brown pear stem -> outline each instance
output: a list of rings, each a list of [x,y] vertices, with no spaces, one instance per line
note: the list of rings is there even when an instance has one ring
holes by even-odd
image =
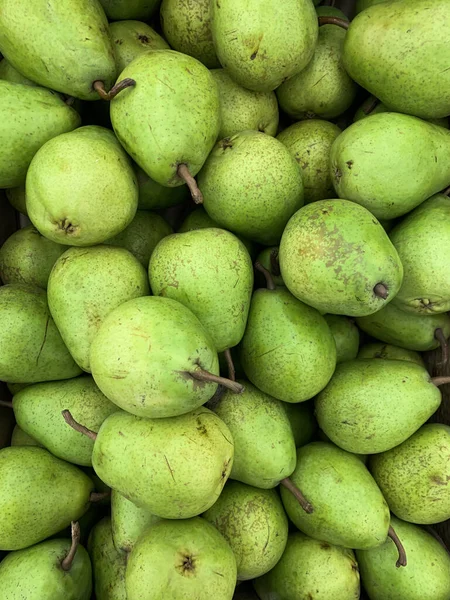
[[[272,273],[275,276],[280,276],[281,274],[279,262],[278,257],[279,253],[278,249],[273,249],[270,254],[270,262]]]
[[[342,28],[347,30],[349,27],[349,22],[345,20],[338,17],[326,16],[319,16],[318,18],[319,26],[330,24],[336,25]]]
[[[260,272],[265,276],[267,288],[269,290],[274,290],[277,288],[276,287],[271,274],[269,270],[264,267],[258,260],[253,267]]]
[[[193,200],[197,204],[203,204],[203,196],[199,188],[195,179],[191,174],[187,165],[183,163],[178,165],[177,170],[177,175],[185,182],[189,189]]]
[[[90,503],[96,503],[101,501],[110,497],[111,493],[110,491],[105,491],[107,492],[91,492],[89,499]]]
[[[235,369],[230,349],[229,348],[225,350],[224,351],[224,355],[227,363],[228,371],[228,379],[229,379],[234,382],[236,380],[235,373]]]
[[[448,384],[450,383],[450,376],[437,376],[439,377],[435,377],[431,378],[431,382],[436,386],[438,386]]]
[[[398,551],[398,559],[396,562],[396,567],[398,568],[402,566],[404,567],[407,566],[407,558],[405,550],[403,545],[392,526],[390,526],[388,532],[388,537],[392,540],[396,547]]]
[[[130,78],[125,78],[119,82],[114,85],[109,92],[106,92],[103,81],[98,80],[93,83],[93,89],[97,92],[101,99],[106,101],[110,101],[119,93],[123,90],[129,87],[136,85],[136,81]]]
[[[448,363],[449,355],[448,340],[447,340],[443,331],[441,328],[437,328],[434,333],[435,339],[440,343],[441,351],[441,363],[444,367]]]
[[[78,546],[80,542],[81,533],[79,523],[72,521],[71,524],[71,546],[68,553],[61,563],[61,568],[65,571],[70,571]]]
[[[216,383],[221,385],[229,389],[235,393],[242,393],[244,390],[244,386],[239,383],[223,377],[215,375],[209,372],[202,369],[198,369],[194,371],[189,371],[188,374],[195,379],[200,381]]]
[[[380,102],[378,98],[377,98],[373,96],[370,98],[371,102],[362,108],[362,109],[365,115],[368,115],[373,112],[373,110],[377,107]]]
[[[376,284],[373,290],[375,295],[380,298],[385,299],[387,299],[388,295],[388,290],[386,286],[382,283],[381,282],[377,284]]]
[[[297,486],[292,482],[290,478],[285,478],[279,482],[282,485],[291,492],[298,501],[304,511],[309,514],[313,513],[314,511],[313,507],[309,501],[305,498],[303,494]]]
[[[62,411],[63,417],[67,424],[73,428],[76,431],[86,436],[95,441],[97,437],[97,433],[80,424],[74,419],[69,410],[66,409]]]
[[[4,401],[5,400],[0,400],[0,406],[6,407],[12,409],[13,407],[13,406],[12,402]]]

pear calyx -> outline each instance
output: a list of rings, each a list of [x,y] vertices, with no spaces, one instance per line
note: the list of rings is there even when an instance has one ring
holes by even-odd
[[[376,296],[382,299],[387,299],[388,295],[389,295],[388,290],[388,289],[383,283],[379,282],[375,286],[373,291]]]

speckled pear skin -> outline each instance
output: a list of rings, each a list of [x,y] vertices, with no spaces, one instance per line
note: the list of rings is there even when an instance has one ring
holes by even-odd
[[[372,95],[367,98],[360,106],[355,113],[353,119],[354,122],[366,118],[371,115],[376,114],[383,112],[390,112],[388,108],[382,103]],[[431,123],[448,129],[449,125],[448,117],[444,117],[440,118],[433,118],[423,119]]]
[[[248,130],[219,141],[212,151],[198,177],[198,184],[203,193],[205,209],[211,218],[224,228],[264,245],[273,245],[278,243],[287,221],[303,204],[303,184],[299,166],[284,145],[273,137],[260,132]]]
[[[111,131],[99,126],[84,126],[70,133],[59,135],[43,146],[35,156],[27,173],[26,188],[26,204],[29,218],[38,230],[49,239],[62,244],[77,246],[88,246],[101,243],[122,231],[132,220],[136,212],[138,200],[138,188],[130,160]]]
[[[16,424],[12,432],[11,439],[11,446],[31,446],[44,447],[40,443],[26,433]]]
[[[39,85],[24,76],[11,65],[7,59],[2,59],[0,62],[0,79],[2,79],[14,83],[18,83],[35,87]]]
[[[391,522],[405,549],[408,563],[406,567],[396,568],[396,561],[398,553],[393,542],[388,538],[382,546],[368,550],[356,552],[362,582],[372,600],[446,600],[450,595],[450,557],[447,551],[435,537],[422,528],[400,520],[392,516]]]
[[[243,243],[233,233],[217,228],[205,228],[166,237],[158,245],[152,255],[149,266],[149,280],[154,295],[170,298],[183,304],[195,314],[210,335],[218,352],[237,345],[244,336],[253,288],[253,267],[251,259]]]
[[[417,524],[433,524],[450,519],[450,426],[438,423],[424,425],[408,439],[398,446],[386,452],[370,457],[370,469],[393,513],[399,518]]]
[[[209,0],[163,0],[160,9],[160,17],[162,30],[171,47],[175,50],[191,56],[203,63],[207,68],[211,69],[221,67],[214,48],[211,30],[211,9]]]
[[[186,185],[173,188],[165,187],[154,181],[137,165],[134,165],[137,179],[139,192],[138,207],[141,210],[154,210],[168,208],[184,202],[189,197],[189,191]]]
[[[2,119],[0,126],[0,188],[13,188],[25,182],[27,170],[34,155],[48,140],[65,132],[70,132],[80,124],[80,118],[77,112],[65,104],[59,95],[46,89],[0,80],[0,110],[2,114],[8,114],[8,119]]]
[[[9,188],[4,191],[9,202],[16,210],[22,214],[27,215],[25,195],[25,183],[21,185],[13,188]]]
[[[129,20],[136,19],[145,21],[149,19],[157,9],[159,2],[158,0],[99,0],[108,18],[113,21],[120,20]]]
[[[160,521],[162,519],[154,515],[144,508],[140,508],[117,491],[112,490],[111,495],[111,523],[113,540],[116,550],[122,552],[131,552],[136,542],[142,533],[150,526]]]
[[[83,515],[89,507],[89,497],[94,487],[91,479],[76,467],[55,457],[43,448],[25,446],[23,447],[10,447],[0,450],[0,473],[2,485],[0,496],[0,549],[9,551],[21,549],[37,543],[58,532]]]
[[[357,204],[346,200],[323,200],[306,205],[291,218],[285,229],[280,243],[279,258],[281,273],[286,286],[297,298],[322,312],[352,316],[362,316],[375,313],[394,298],[400,287],[403,276],[403,268],[397,253],[380,223],[370,212]],[[376,295],[375,288],[379,282],[387,289],[387,298]]]
[[[132,20],[125,20],[111,23],[109,27],[110,35],[118,73],[121,73],[128,64],[138,56],[151,50],[162,49],[168,49],[169,45],[155,30],[144,22]]]
[[[225,69],[213,69],[211,73],[217,84],[219,90],[221,113],[221,126],[219,134],[219,140],[246,130],[255,130],[275,137],[278,128],[279,114],[277,99],[274,92],[257,92],[246,89],[234,81]]]
[[[245,389],[243,393],[238,395],[226,391],[214,409],[216,413],[228,427],[233,437],[235,448],[235,455],[230,477],[238,481],[263,489],[270,489],[278,485],[280,480],[290,475],[295,467],[296,458],[294,438],[289,419],[284,409],[283,403],[261,391],[246,381],[238,380],[244,385]]]
[[[123,412],[117,412],[106,419],[99,430],[92,457],[94,469],[99,477],[108,485],[142,508],[159,517],[171,519],[186,519],[204,512],[216,501],[231,471],[234,452],[233,440],[229,429],[220,418],[205,407],[200,407],[192,412],[172,418],[146,419]],[[139,469],[131,469],[130,464],[139,465]]]
[[[239,0],[229,0],[225,2],[211,1],[212,17],[212,34],[217,55],[221,64],[235,81],[244,87],[255,91],[266,92],[274,90],[285,80],[304,69],[312,58],[318,35],[318,23],[313,3],[309,0],[285,0],[281,5],[275,0],[250,0],[244,3]]]
[[[340,364],[329,384],[316,398],[316,417],[320,427],[333,442],[345,450],[359,454],[373,454],[386,451],[402,443],[418,430],[439,407],[441,400],[441,392],[431,381],[430,376],[424,367],[411,362],[379,359],[359,359]]]
[[[314,414],[314,404],[313,400],[308,402],[296,403],[282,403],[289,420],[294,437],[295,444],[297,448],[306,444],[314,439],[318,426]]]
[[[419,0],[414,2],[414,8],[412,12],[410,0],[397,0],[380,3],[365,10],[353,20],[348,31],[344,47],[343,60],[344,67],[355,81],[386,104],[391,110],[424,118],[433,118],[444,117],[450,114],[450,72],[447,70],[450,58],[450,52],[446,46],[441,46],[441,40],[445,39],[450,25],[450,18],[447,0]]]
[[[68,409],[76,420],[96,432],[105,419],[111,414],[119,409],[102,394],[91,377],[84,376],[65,381],[42,383],[29,386],[15,395],[13,399],[13,407],[16,420],[21,429],[36,440],[56,457],[78,465],[92,466],[91,458],[94,442],[86,436],[81,436],[71,428],[67,426],[61,415],[62,410]]]
[[[31,6],[27,0],[3,0],[0,18],[0,50],[4,57],[23,75],[41,85],[68,95],[87,100],[97,100],[99,96],[92,87],[95,80],[103,81],[107,91],[112,87],[116,73],[116,67],[108,29],[108,22],[99,3],[88,0],[67,0],[63,3],[57,0],[34,0]]]
[[[178,233],[183,233],[194,230],[208,228],[217,228],[217,224],[206,212],[203,207],[197,207],[187,216],[178,230]]]
[[[374,343],[366,344],[360,348],[357,358],[377,358],[389,360],[400,360],[412,362],[424,367],[426,367],[421,356],[417,352],[393,345],[378,342]]]
[[[280,559],[285,548],[288,536],[288,520],[279,496],[275,490],[263,490],[234,481],[229,480],[217,502],[202,516],[210,523],[223,535],[230,545],[236,558],[237,568],[237,579],[242,581],[259,577],[273,568]]]
[[[79,545],[69,571],[65,571],[59,566],[69,552],[71,542],[67,539],[52,539],[31,547],[8,554],[0,565],[0,583],[4,597],[10,600],[21,600],[25,598],[29,600],[36,600],[47,597],[53,600],[90,600],[92,589],[92,570],[89,554],[83,546]]]
[[[127,557],[126,553],[117,551],[113,542],[111,521],[111,517],[104,517],[102,520],[95,524],[90,533],[88,541],[88,550],[91,558],[94,581],[94,589],[97,600],[127,600],[125,584],[125,576]]]
[[[246,375],[251,382],[264,392],[286,402],[299,402],[310,399],[326,386],[334,371],[336,363],[336,347],[333,336],[325,320],[316,310],[293,297],[284,287],[275,290],[259,289],[254,293],[250,309],[247,328],[240,346],[240,358]]]
[[[333,600],[360,600],[360,585],[358,567],[353,550],[332,545],[313,539],[297,531],[289,535],[286,548],[281,559],[271,571],[254,582],[254,587],[260,600],[270,600],[274,597],[307,599],[309,594],[312,599],[317,594],[316,598],[333,598]]]
[[[309,514],[304,511],[295,497],[284,487],[280,488],[281,496],[286,512],[297,528],[309,536],[333,544],[349,548],[369,548],[378,546],[386,540],[390,521],[389,509],[378,487],[366,467],[360,459],[330,443],[322,442],[313,442],[297,450],[297,466],[291,477],[292,482],[299,487],[314,509],[313,513]]]
[[[450,317],[445,313],[430,315],[407,313],[390,303],[379,311],[369,316],[357,318],[356,323],[360,329],[379,340],[411,350],[423,352],[439,347],[439,342],[435,336],[436,329],[442,329],[446,340],[450,335]]]
[[[30,383],[66,379],[79,375],[81,370],[70,355],[52,318],[47,303],[47,296],[44,290],[25,284],[10,284],[0,287],[0,380],[12,383]]]
[[[137,258],[124,248],[102,245],[86,248],[71,247],[56,262],[50,276],[48,286],[48,300],[51,313],[64,341],[75,360],[84,371],[90,372],[90,350],[92,342],[106,316],[115,308],[128,300],[150,294],[146,271]]]
[[[341,315],[332,315],[326,314],[324,317],[333,335],[336,344],[337,356],[337,364],[355,359],[357,355],[359,346],[359,331],[353,320]]]
[[[330,172],[334,186],[339,197],[359,203],[373,213],[377,219],[393,219],[409,212],[429,197],[447,187],[450,182],[450,131],[408,115],[385,112],[367,117],[352,124],[334,141],[331,151]]]
[[[111,103],[111,121],[117,137],[129,155],[155,181],[163,186],[176,187],[184,183],[177,175],[178,165],[182,163],[187,165],[192,176],[196,175],[204,163],[216,140],[219,132],[220,120],[219,93],[211,74],[203,64],[191,57],[172,50],[157,50],[139,56],[123,70],[118,79],[133,78],[137,86],[126,89],[115,97]]]

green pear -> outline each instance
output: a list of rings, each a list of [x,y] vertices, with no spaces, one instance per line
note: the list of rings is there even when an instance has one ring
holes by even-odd
[[[312,58],[318,35],[318,23],[313,3],[309,0],[285,0],[281,5],[273,0],[249,0],[243,4],[241,0],[229,0],[225,2],[211,2],[212,20],[212,35],[217,55],[222,66],[238,84],[251,90],[268,93],[278,87],[282,82],[303,70]]]
[[[247,580],[259,577],[273,568],[280,559],[284,551],[288,536],[288,521],[280,499],[276,491],[272,489],[259,489],[237,482],[230,481],[226,485],[219,498],[213,506],[202,515],[206,520],[217,528],[230,545],[236,558],[238,580]]]
[[[168,589],[172,600],[194,599],[199,600],[231,600],[236,583],[236,560],[229,545],[223,537],[210,523],[199,517],[187,520],[177,521],[164,521],[151,527],[140,539],[129,557],[126,572],[126,582],[127,600],[138,600],[144,597],[148,600],[156,600],[167,597]]]
[[[334,6],[322,5],[324,6],[317,6],[315,10],[318,17],[323,16],[337,17],[344,20],[349,21],[347,15],[338,8]]]
[[[380,488],[392,512],[398,517],[406,521],[419,524],[432,524],[444,521],[450,518],[450,427],[444,424],[435,423],[424,425],[406,441],[391,450],[371,457],[370,466],[372,474]]]
[[[122,72],[128,64],[138,56],[151,50],[164,49],[168,49],[169,45],[155,30],[144,22],[132,20],[125,20],[111,23],[109,29],[118,73]]]
[[[24,184],[17,187],[9,188],[5,190],[6,197],[11,205],[19,212],[24,215],[27,215],[26,203],[25,194],[25,184]]]
[[[135,19],[148,20],[154,13],[157,9],[159,4],[159,0],[99,0],[109,20],[115,21],[120,20],[130,20]]]
[[[270,572],[254,581],[254,586],[261,600],[272,600],[272,598],[282,598],[286,600],[328,599],[339,600],[360,600],[360,584],[358,567],[353,551],[313,539],[298,531],[289,535],[286,548],[281,559]]]
[[[13,188],[19,186],[25,182],[27,170],[35,154],[43,145],[54,137],[73,130],[80,124],[80,117],[74,109],[65,104],[61,97],[53,92],[40,87],[36,87],[0,80],[0,113],[9,115],[9,119],[3,119],[0,128],[0,188]],[[0,31],[2,18],[0,14]],[[2,15],[4,8],[2,4]]]
[[[391,449],[403,442],[419,429],[437,410],[441,402],[441,393],[424,367],[408,361],[376,359],[359,359],[339,364],[328,386],[316,397],[316,416],[320,427],[336,445],[350,452],[374,454]]]
[[[311,442],[317,430],[317,422],[314,415],[314,405],[312,401],[293,404],[294,403],[283,403],[283,407],[289,419],[296,447],[297,448]]]
[[[39,150],[33,159],[27,174],[26,189],[26,203],[29,218],[38,230],[46,237],[55,242],[76,246],[88,246],[101,243],[119,233],[132,221],[137,209],[138,191],[134,174],[129,159],[111,131],[99,126],[84,126],[71,133],[59,135],[48,142]]]
[[[278,127],[279,115],[277,99],[274,92],[257,92],[246,89],[234,81],[225,69],[215,69],[211,72],[218,86],[220,98],[221,126],[219,133],[219,139],[232,136],[246,130],[255,130],[275,137]]]
[[[139,166],[135,165],[139,192],[138,207],[141,210],[152,210],[163,209],[180,204],[187,199],[189,191],[187,186],[182,186],[169,188],[161,185],[150,178]]]
[[[182,224],[178,229],[178,233],[184,233],[190,231],[199,229],[212,228],[218,228],[217,224],[206,212],[201,206],[194,209],[185,219]]]
[[[354,101],[358,87],[355,82],[349,77],[342,64],[342,56],[346,30],[335,24],[327,24],[320,27],[317,44],[312,59],[304,69],[280,85],[277,90],[277,97],[281,109],[292,118],[299,119],[319,117],[325,119],[335,118],[347,110]]]
[[[303,185],[300,169],[294,158],[283,144],[269,135],[255,131],[244,131],[218,142],[208,158],[198,177],[198,184],[203,193],[205,209],[209,215],[219,226],[257,242],[267,245],[273,245],[278,243],[288,219],[303,205]]]
[[[312,506],[312,512],[306,512],[300,505],[292,493],[285,487],[281,487],[281,497],[286,511],[289,517],[300,531],[315,539],[348,548],[370,548],[382,544],[386,539],[390,522],[389,509],[378,487],[363,462],[353,455],[329,443],[323,442],[313,442],[297,450],[297,466],[291,477],[292,482],[300,487],[305,497]]]
[[[108,28],[108,23],[100,3],[89,0],[67,0],[50,4],[45,0],[33,0],[31,6],[27,0],[3,0],[0,16],[0,50],[4,57],[23,75],[41,85],[68,95],[87,100],[95,100],[99,97],[93,86],[94,82],[101,82],[107,91],[112,86],[116,72],[116,68]]]
[[[24,76],[8,62],[5,58],[0,61],[0,79],[12,82],[13,83],[18,83],[31,86],[35,88],[38,84]]]
[[[125,553],[117,551],[113,543],[111,521],[111,517],[105,517],[93,527],[89,536],[88,544],[88,548],[92,563],[95,595],[97,600],[127,600],[125,584],[125,577],[127,557]]]
[[[365,100],[355,113],[353,120],[354,122],[363,119],[370,115],[377,114],[383,112],[390,112],[386,105],[381,102],[376,98],[372,95]],[[436,125],[447,128],[449,127],[449,122],[448,117],[443,117],[441,118],[431,118],[423,119],[429,122]]]
[[[163,0],[160,9],[161,26],[165,37],[173,49],[196,58],[211,70],[220,66],[213,44],[211,29],[211,12],[209,0],[197,0],[193,2],[186,2],[182,0]]]
[[[362,582],[371,600],[447,600],[450,596],[450,556],[448,552],[435,537],[421,528],[392,517],[392,523],[404,546],[408,559],[408,564],[400,569],[395,566],[396,549],[390,538],[381,546],[367,550],[356,551],[356,555],[360,570]]]
[[[450,185],[450,131],[408,115],[386,112],[372,115],[354,123],[338,136],[332,145],[330,167],[333,184],[339,197],[359,203],[370,211],[378,219],[393,219],[409,212],[429,197]]]
[[[356,9],[356,14],[358,14],[367,8],[376,4],[381,4],[379,3],[384,2],[387,0],[356,0],[355,11]]]
[[[121,552],[131,552],[141,534],[150,526],[160,521],[162,519],[150,513],[147,509],[139,507],[118,492],[112,489],[111,500],[111,521],[112,533],[114,544],[117,550]]]
[[[336,344],[337,356],[336,360],[337,364],[355,359],[358,353],[359,343],[359,331],[352,319],[339,315],[326,314],[324,317],[333,335]]]
[[[0,249],[0,276],[4,284],[15,283],[25,283],[46,289],[49,275],[56,260],[66,251],[67,247],[49,240],[40,234],[36,228],[31,225],[18,230],[8,238]]]
[[[234,440],[235,454],[230,476],[231,478],[262,489],[269,489],[278,485],[281,480],[290,476],[295,467],[295,445],[294,436],[288,416],[284,409],[283,403],[266,394],[250,384],[241,380],[245,387],[244,392],[239,396],[228,391],[223,394],[214,408],[215,412],[228,427]]]
[[[284,282],[281,275],[278,258],[279,248],[276,246],[264,248],[259,254],[256,262],[260,263],[270,274],[276,287],[284,286]],[[256,271],[256,283],[259,284],[258,287],[264,287],[266,282],[264,275],[260,271]]]
[[[19,550],[35,544],[60,531],[72,522],[78,519],[88,510],[90,494],[93,490],[93,481],[76,467],[55,457],[43,448],[27,446],[15,446],[0,450],[0,476],[2,483],[0,494],[0,550]]]
[[[436,118],[448,116],[450,112],[450,74],[446,71],[450,58],[450,53],[446,46],[442,47],[439,41],[446,36],[450,23],[447,0],[414,0],[414,11],[409,0],[393,0],[373,5],[362,11],[351,23],[345,41],[343,56],[343,64],[352,79],[386,104],[391,110],[424,118]]]
[[[65,381],[41,383],[29,386],[15,395],[13,399],[13,407],[16,420],[21,429],[57,457],[72,463],[88,466],[92,465],[91,457],[94,444],[92,440],[67,427],[61,417],[61,411],[68,408],[75,418],[91,429],[98,430],[100,426],[109,415],[118,410],[117,406],[109,401],[99,390],[91,377],[85,376]]]
[[[23,389],[32,384],[28,383],[9,383],[9,381],[6,385],[11,395],[14,395]]]
[[[403,276],[403,268],[397,253],[381,225],[370,212],[357,204],[346,200],[323,200],[306,205],[291,218],[285,229],[280,243],[279,256],[282,277],[289,291],[300,300],[322,312],[351,316],[363,316],[375,313],[394,298],[400,287]]]
[[[148,269],[150,258],[157,244],[165,237],[173,233],[173,231],[169,224],[160,215],[147,211],[142,211],[138,210],[133,220],[122,232],[105,242],[107,245],[120,246],[126,249],[134,255],[141,263],[145,269]]]
[[[11,284],[0,287],[0,380],[10,382],[30,383],[66,379],[79,375],[81,371],[69,353],[50,314],[45,291],[39,288],[24,284]]]
[[[393,345],[392,345],[379,342],[375,343],[366,344],[360,348],[357,357],[358,359],[377,358],[391,360],[400,360],[412,362],[424,367],[426,367],[421,356],[416,352]]]
[[[16,424],[14,427],[11,437],[11,446],[33,446],[44,447],[40,443],[31,436],[26,433]]]
[[[230,232],[216,228],[208,228],[195,230],[167,237],[158,244],[151,257],[149,268],[150,285],[154,295],[173,299],[183,304],[195,314],[208,332],[218,352],[237,345],[244,335],[253,287],[253,269],[250,257],[242,242]]]
[[[317,119],[310,119],[293,124],[282,131],[277,137],[289,150],[300,166],[304,187],[304,198],[305,204],[329,198],[333,198],[335,194],[329,172],[330,153],[332,144],[341,132],[340,128],[333,123]]]

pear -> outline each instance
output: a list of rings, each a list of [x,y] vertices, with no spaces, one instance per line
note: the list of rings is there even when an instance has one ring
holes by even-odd
[[[257,92],[246,89],[234,81],[225,69],[215,69],[211,72],[218,86],[220,98],[221,126],[219,133],[219,139],[232,136],[244,130],[256,130],[275,137],[278,127],[279,115],[277,99],[274,92]]]
[[[38,84],[24,76],[8,62],[5,58],[0,61],[0,79],[12,82],[13,83],[18,83],[31,86],[35,88]]]
[[[450,519],[450,427],[444,424],[435,423],[424,425],[406,441],[391,450],[371,457],[370,466],[373,475],[392,511],[396,516],[406,521],[419,524],[433,524]]]
[[[423,367],[426,367],[422,358],[417,352],[393,345],[378,342],[374,343],[366,344],[360,348],[357,357],[362,359],[371,358],[377,358],[391,360],[400,360],[413,362]]]
[[[363,462],[353,455],[329,443],[323,442],[313,442],[297,450],[297,466],[291,477],[292,482],[300,487],[307,500],[311,503],[313,509],[310,513],[305,512],[291,492],[283,486],[280,491],[283,503],[289,517],[300,531],[316,539],[347,548],[369,548],[378,546],[384,542],[388,533],[390,518],[389,510],[381,492]]]
[[[285,0],[282,5],[273,0],[249,0],[244,4],[239,0],[229,0],[225,2],[211,2],[212,20],[211,30],[217,55],[222,66],[238,84],[251,90],[268,93],[278,87],[282,82],[303,70],[312,58],[318,35],[318,25],[313,3],[309,0]]]
[[[26,203],[29,218],[40,232],[54,242],[77,246],[88,246],[101,243],[122,231],[131,221],[136,213],[138,196],[136,180],[129,160],[112,132],[100,126],[84,126],[71,133],[59,135],[43,146],[34,157],[27,174],[26,189]]]
[[[237,482],[230,481],[226,485],[219,498],[213,506],[203,514],[204,519],[216,527],[230,545],[236,558],[238,580],[247,580],[259,577],[273,568],[280,559],[284,551],[288,536],[288,520],[284,511],[280,498],[275,490],[259,489]]]
[[[277,137],[290,151],[300,166],[304,188],[304,198],[305,204],[328,198],[333,198],[335,194],[329,172],[330,153],[332,144],[341,132],[340,128],[336,125],[327,121],[315,119],[309,119],[294,124],[282,131]]]
[[[96,600],[127,600],[125,584],[125,577],[127,557],[125,553],[117,551],[113,543],[111,521],[111,517],[105,517],[92,528],[89,536],[88,545],[88,550],[91,557]]]
[[[31,225],[18,230],[8,238],[0,249],[0,276],[4,284],[15,283],[24,283],[46,289],[49,275],[54,264],[67,247],[49,240],[41,234]]]
[[[174,235],[165,238],[157,246],[150,260],[149,271],[150,284],[154,295],[173,299],[183,304],[195,314],[210,335],[218,352],[237,345],[244,335],[253,287],[253,269],[250,257],[242,242],[230,232],[216,228],[207,228]]]
[[[261,600],[270,600],[275,597],[287,600],[294,600],[320,598],[338,600],[360,600],[360,586],[358,566],[353,551],[313,539],[299,532],[290,533],[286,548],[281,559],[270,572],[254,581],[254,586]]]
[[[281,142],[264,133],[248,130],[219,141],[209,156],[197,180],[203,195],[205,209],[209,215],[219,226],[230,230],[251,240],[267,245],[273,245],[278,243],[288,219],[303,205],[303,186],[300,168],[285,146]]]
[[[184,233],[190,231],[199,229],[212,228],[218,228],[217,223],[211,219],[204,209],[204,208],[200,206],[194,209],[185,219],[181,225],[178,229],[178,233]]]
[[[0,16],[0,50],[4,57],[23,75],[41,85],[68,95],[87,100],[94,100],[99,98],[93,84],[99,82],[105,90],[109,90],[113,83],[116,72],[114,57],[108,30],[108,23],[100,3],[89,0],[67,0],[63,3],[48,4],[47,0],[34,0],[31,6],[27,0],[5,0],[2,4],[2,10]]]
[[[335,444],[348,451],[363,454],[373,454],[389,450],[405,441],[425,423],[438,408],[441,402],[441,394],[437,386],[441,383],[438,379],[432,380],[425,368],[412,362],[380,359],[359,359],[339,364],[329,384],[316,398],[316,416],[320,427]]]
[[[135,19],[148,20],[158,8],[159,0],[99,0],[108,18],[113,21],[120,20],[130,20]]]
[[[338,8],[334,6],[322,5],[324,6],[317,6],[315,10],[318,17],[323,16],[336,17],[344,20],[349,21],[347,15]]]
[[[10,115],[8,120],[3,119],[0,128],[0,188],[13,188],[24,183],[29,165],[35,154],[46,142],[59,135],[73,130],[80,125],[80,118],[77,112],[63,101],[60,96],[49,90],[41,88],[0,80],[0,113]],[[2,18],[0,14],[0,31]],[[2,5],[2,15],[4,9]]]
[[[447,0],[416,0],[412,12],[410,0],[397,0],[373,5],[363,11],[352,21],[346,37],[343,55],[343,64],[352,79],[386,104],[391,110],[424,118],[438,118],[450,115],[450,101],[448,97],[450,90],[450,76],[447,70],[450,58],[450,53],[446,47],[442,48],[439,40],[446,39],[449,24],[448,5]]]
[[[12,432],[11,439],[11,446],[33,446],[44,447],[40,443],[31,436],[26,433],[16,424]]]
[[[56,458],[43,448],[27,446],[17,446],[0,449],[0,476],[2,483],[0,495],[0,550],[19,550],[35,544],[60,531],[72,522],[78,519],[88,510],[90,495],[94,487],[91,479],[76,467]]]
[[[280,85],[277,90],[277,96],[280,108],[292,118],[299,119],[318,117],[326,119],[338,117],[349,108],[355,98],[358,87],[354,81],[349,77],[342,64],[342,56],[346,30],[334,24],[325,24],[320,27],[317,44],[312,59],[304,69]]]
[[[392,517],[392,523],[403,543],[408,557],[408,564],[402,569],[396,568],[395,563],[396,548],[389,538],[382,546],[368,550],[358,550],[356,555],[360,570],[362,582],[371,600],[445,600],[450,597],[450,556],[448,552],[435,537],[421,528]]]
[[[159,215],[148,211],[142,211],[138,210],[132,222],[120,233],[114,237],[106,241],[104,244],[123,247],[133,254],[139,261],[145,269],[148,269],[150,258],[157,244],[165,237],[173,233],[172,229],[165,219]]]
[[[168,208],[179,204],[186,200],[189,192],[187,186],[171,187],[173,188],[164,187],[153,180],[139,167],[135,165],[139,193],[138,206],[139,210],[155,210]]]
[[[291,218],[285,229],[280,243],[279,258],[282,277],[288,289],[295,297],[320,311],[350,316],[363,316],[375,313],[394,298],[400,287],[403,276],[403,268],[397,253],[381,225],[370,212],[357,204],[346,200],[323,200],[305,206]],[[357,221],[358,227],[353,226]]]
[[[169,45],[157,32],[144,22],[132,20],[125,20],[111,23],[109,29],[118,73],[122,72],[128,64],[138,56],[151,50],[164,49],[168,49]]]
[[[146,509],[140,508],[117,491],[112,490],[111,499],[111,520],[112,534],[115,547],[119,552],[131,552],[141,534],[150,526],[160,521],[160,518],[152,514]]]
[[[92,466],[92,459],[93,441],[67,427],[61,417],[61,411],[66,408],[70,410],[74,417],[90,428],[96,430],[109,415],[118,410],[117,406],[109,401],[99,390],[91,377],[85,376],[65,381],[42,383],[29,386],[15,395],[13,399],[13,407],[16,420],[21,429],[33,438],[54,455],[66,461],[80,465]]]
[[[200,518],[179,521],[164,521],[151,527],[140,539],[129,558],[126,571],[126,582],[127,600],[138,600],[144,597],[148,600],[155,600],[165,597],[169,589],[171,600],[181,600],[189,598],[200,600],[231,600],[236,582],[236,561],[230,546],[222,536],[211,524]]]
[[[333,335],[336,344],[337,356],[336,360],[337,364],[355,359],[358,353],[359,343],[359,332],[353,320],[344,316],[327,314],[324,317]]]
[[[367,8],[374,5],[379,4],[386,1],[387,0],[356,0],[355,11],[356,9],[356,14],[358,14]]]
[[[10,382],[6,383],[8,389],[12,396],[13,395],[14,395],[26,387],[32,384],[28,383],[8,383]]]
[[[379,101],[375,96],[371,95],[366,99],[358,109],[355,114],[353,118],[354,122],[367,117],[367,116],[384,112],[390,112],[386,105]],[[440,118],[429,118],[423,119],[431,123],[448,129],[449,125],[448,117],[444,117]]]
[[[310,442],[314,438],[317,428],[317,422],[314,415],[314,405],[313,401],[294,404],[292,403],[283,403],[283,407],[290,422],[296,448],[304,445]]]
[[[19,212],[24,215],[27,215],[26,203],[25,194],[25,184],[16,187],[5,189],[6,196],[10,204]]]
[[[386,112],[372,115],[349,126],[332,144],[330,168],[333,184],[339,197],[359,203],[366,208],[378,219],[393,219],[409,212],[429,197],[450,185],[450,131],[408,115]],[[402,4],[404,0],[397,0]]]
[[[279,250],[278,246],[264,248],[259,254],[256,262],[258,263],[268,271],[276,287],[284,286],[284,282],[282,278],[278,258]],[[256,272],[256,281],[259,287],[265,287],[266,282],[263,274],[258,269]]]
[[[161,26],[165,37],[173,49],[196,58],[211,70],[220,66],[213,44],[211,29],[211,10],[209,0],[199,0],[187,3],[183,0],[163,0],[160,9]]]
[[[56,262],[50,276],[48,284],[48,298],[50,310],[64,341],[75,360],[83,370],[90,372],[90,351],[92,342],[105,317],[116,307],[131,299],[146,295],[150,292],[145,270],[138,260],[127,250],[117,247],[100,245],[89,248],[70,248]],[[114,286],[110,285],[113,279]]]
[[[81,371],[69,353],[50,314],[45,291],[39,288],[24,284],[10,284],[0,287],[0,380],[9,382],[32,383],[44,381],[66,379],[79,375]]]

